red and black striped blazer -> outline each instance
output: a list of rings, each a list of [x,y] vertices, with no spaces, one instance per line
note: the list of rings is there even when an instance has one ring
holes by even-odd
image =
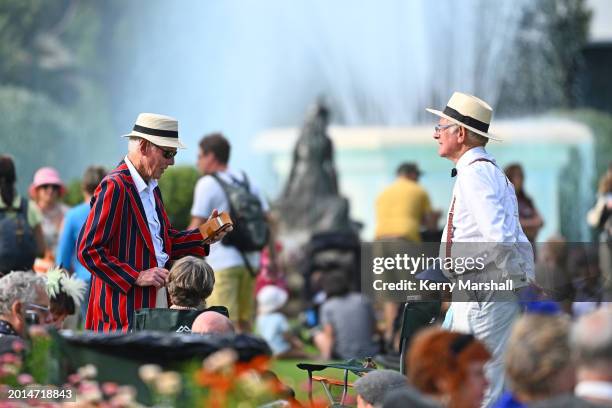
[[[157,266],[156,256],[143,205],[127,166],[123,160],[119,166],[106,176],[97,188],[91,202],[91,209],[86,222],[81,230],[78,241],[78,259],[92,274],[91,289],[85,325],[86,329],[97,331],[127,331],[131,328],[134,311],[142,308],[155,307],[157,289],[152,286],[146,287],[136,286],[135,282],[141,271]],[[204,256],[208,254],[208,245],[203,244],[201,235],[197,229],[182,231],[172,229],[163,204],[160,190],[156,188],[154,193],[164,249],[172,261],[187,255]]]

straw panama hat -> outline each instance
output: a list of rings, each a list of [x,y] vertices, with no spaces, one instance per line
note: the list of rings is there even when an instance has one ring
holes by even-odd
[[[288,293],[283,289],[277,286],[273,285],[266,285],[258,292],[257,297],[258,308],[260,313],[264,314],[273,312],[281,308],[287,302],[288,298]]]
[[[484,101],[472,95],[459,92],[454,92],[443,111],[436,110],[431,108],[425,109],[429,112],[441,117],[445,118],[454,123],[464,127],[480,135],[493,140],[501,141],[502,139],[491,134],[488,131],[492,115],[492,108]]]
[[[175,118],[163,115],[151,113],[140,113],[138,117],[131,133],[122,136],[125,137],[139,137],[147,140],[158,146],[185,149],[186,147],[182,144],[178,138],[178,122]]]

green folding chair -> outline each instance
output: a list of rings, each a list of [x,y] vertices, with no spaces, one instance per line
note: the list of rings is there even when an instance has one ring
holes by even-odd
[[[363,362],[356,359],[351,359],[344,362],[324,364],[310,363],[298,363],[297,367],[308,372],[308,395],[310,404],[313,405],[313,381],[321,383],[325,393],[329,400],[332,407],[343,407],[348,394],[348,388],[353,386],[348,382],[349,371],[358,376],[363,376],[368,372],[376,369],[371,359],[367,359]],[[313,372],[321,371],[328,368],[332,368],[344,370],[343,381],[332,378],[321,376],[314,376]],[[332,390],[332,386],[342,386],[342,395],[339,403],[335,402]]]
[[[367,358],[364,362],[354,359],[348,360],[344,362],[324,364],[314,363],[298,363],[297,367],[308,372],[308,394],[310,403],[312,404],[313,386],[313,382],[319,382],[322,386],[326,395],[328,398],[332,407],[342,407],[348,394],[348,389],[352,386],[347,379],[350,371],[359,377],[375,369],[376,365],[371,358]],[[432,324],[438,319],[441,309],[441,301],[421,301],[419,302],[408,302],[404,304],[400,337],[400,341],[399,370],[402,374],[406,374],[405,357],[411,341],[415,333],[419,330]],[[314,376],[313,372],[321,371],[329,368],[344,369],[344,377],[343,381],[332,378],[321,376]],[[342,386],[342,395],[339,403],[335,402],[332,392],[334,386]],[[382,364],[388,367],[397,369],[397,356],[395,362],[395,367],[380,360]]]

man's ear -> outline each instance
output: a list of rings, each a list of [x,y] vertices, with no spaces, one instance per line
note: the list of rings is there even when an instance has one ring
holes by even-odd
[[[21,316],[24,308],[24,306],[22,302],[18,300],[17,300],[12,304],[11,309],[11,311],[14,316]]]
[[[459,129],[458,139],[457,139],[460,144],[464,143],[466,141],[467,137],[467,131],[464,127],[460,126]]]
[[[146,154],[147,150],[149,147],[149,142],[145,139],[140,139],[140,143],[139,146],[141,154]]]

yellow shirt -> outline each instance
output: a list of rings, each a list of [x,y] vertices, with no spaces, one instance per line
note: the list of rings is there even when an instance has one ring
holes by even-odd
[[[400,177],[379,195],[376,202],[376,228],[375,233],[376,239],[387,237],[401,237],[416,242],[421,242],[420,231],[420,226],[425,215],[431,212],[431,204],[427,193],[419,184],[412,180]]]

